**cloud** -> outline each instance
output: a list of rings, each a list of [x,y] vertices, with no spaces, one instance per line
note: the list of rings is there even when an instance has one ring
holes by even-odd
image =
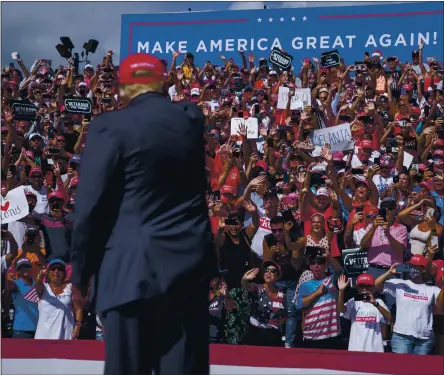
[[[251,2],[237,1],[239,2],[234,2],[233,4],[229,6],[229,10],[242,10],[259,9],[263,9],[265,4],[265,2]]]
[[[67,62],[57,54],[55,47],[60,41],[59,36],[69,36],[76,48],[75,52],[81,52],[83,44],[90,39],[95,39],[99,41],[99,45],[95,54],[90,56],[91,64],[98,64],[108,49],[112,49],[115,53],[115,61],[119,61],[121,14],[139,14],[187,11],[190,6],[193,10],[217,10],[222,7],[216,3],[147,2],[63,2],[8,2],[2,3],[2,65],[8,64],[11,60],[11,53],[17,51],[26,65],[30,67],[36,58],[44,58],[53,60],[53,68]],[[222,3],[225,11],[231,3]]]

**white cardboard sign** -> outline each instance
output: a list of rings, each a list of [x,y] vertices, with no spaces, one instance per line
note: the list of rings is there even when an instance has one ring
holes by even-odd
[[[245,125],[247,133],[247,139],[255,139],[259,138],[259,128],[258,119],[254,117],[249,117],[248,119],[240,118],[232,118],[231,120],[230,127],[231,135],[238,135],[240,128],[241,125]]]
[[[29,214],[29,208],[27,200],[25,194],[23,185],[12,190],[7,193],[6,197],[1,196],[1,224],[5,224],[13,222],[23,218]]]
[[[306,106],[311,106],[311,92],[309,88],[295,88],[295,94],[292,98],[290,106],[290,110],[302,110]],[[288,101],[288,94],[291,88],[285,87],[279,87],[278,96],[278,100],[277,109],[286,109]]]

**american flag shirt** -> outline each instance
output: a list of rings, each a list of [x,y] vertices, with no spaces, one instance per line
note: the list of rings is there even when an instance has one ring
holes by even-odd
[[[307,281],[300,286],[296,303],[297,309],[302,309],[303,305],[302,298],[314,293],[323,283],[327,288],[328,292],[317,299],[312,306],[304,310],[303,334],[304,340],[319,340],[326,339],[338,336],[341,331],[339,318],[336,307],[337,291],[333,283],[332,276],[319,280],[312,279]]]

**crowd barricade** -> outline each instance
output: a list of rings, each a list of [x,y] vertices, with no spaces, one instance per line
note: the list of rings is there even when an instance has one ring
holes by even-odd
[[[390,353],[368,353],[328,350],[292,349],[269,347],[237,346],[225,345],[212,345],[210,359],[212,375],[244,374],[265,375],[281,374],[290,375],[380,375],[444,375],[444,357],[437,356],[402,355]],[[2,375],[44,375],[103,374],[105,353],[103,341],[90,341],[82,340],[76,341],[16,339],[2,339]]]

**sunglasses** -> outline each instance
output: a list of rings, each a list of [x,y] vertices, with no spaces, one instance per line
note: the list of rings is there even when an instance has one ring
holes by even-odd
[[[273,268],[267,268],[263,271],[265,271],[265,273],[270,273],[275,274],[279,271],[277,269]]]
[[[34,178],[42,178],[42,175],[40,174],[38,175],[32,175],[29,177]]]
[[[314,260],[310,262],[310,265],[325,265],[326,261],[325,259],[320,259],[318,260]]]
[[[63,267],[59,266],[54,266],[56,267],[53,267],[49,270],[54,271],[56,270],[60,272],[64,272],[65,269]]]

